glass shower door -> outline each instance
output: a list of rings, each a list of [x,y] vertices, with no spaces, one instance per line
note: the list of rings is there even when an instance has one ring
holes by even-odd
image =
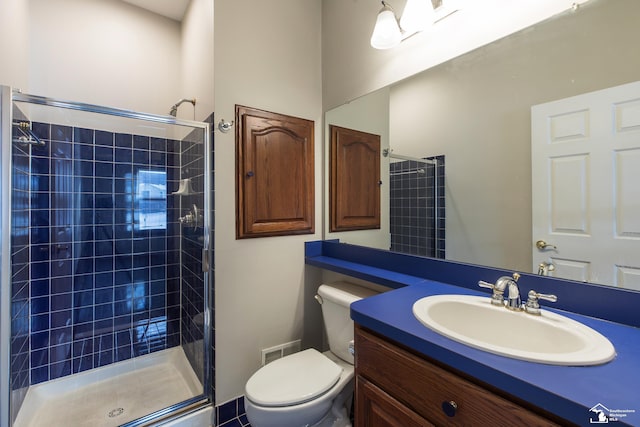
[[[10,380],[11,420],[14,426],[66,425],[89,426],[140,425],[210,401],[211,368],[209,320],[210,185],[206,171],[210,170],[210,136],[207,124],[14,93],[11,118],[11,188],[1,190],[11,192],[11,248],[1,248],[11,255],[11,307]]]

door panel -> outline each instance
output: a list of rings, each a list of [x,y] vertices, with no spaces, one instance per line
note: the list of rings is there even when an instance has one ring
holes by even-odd
[[[637,199],[638,195],[638,187],[640,184],[640,149],[635,149],[631,150],[624,150],[615,152],[614,164],[615,176],[614,209],[616,213],[615,222],[615,232],[618,237],[635,239],[640,238],[640,204]]]
[[[550,209],[551,221],[551,230],[556,233],[560,232],[586,236],[589,232],[590,219],[589,214],[589,157],[582,154],[573,156],[564,156],[549,159],[550,172],[549,179],[549,186],[551,193]]]
[[[549,274],[558,277],[640,289],[640,261],[634,254],[640,253],[640,141],[640,82],[628,84],[543,104],[532,107],[532,168],[533,216],[532,243],[542,240],[551,246],[543,249],[534,247],[532,269],[537,272],[540,263],[552,263],[554,268]]]

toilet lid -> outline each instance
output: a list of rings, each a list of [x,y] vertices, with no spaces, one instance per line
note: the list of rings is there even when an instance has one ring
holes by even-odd
[[[287,406],[311,400],[332,388],[340,378],[342,368],[315,349],[309,349],[285,357],[272,362],[258,370],[248,381],[245,388],[246,397],[254,403],[264,406]]]

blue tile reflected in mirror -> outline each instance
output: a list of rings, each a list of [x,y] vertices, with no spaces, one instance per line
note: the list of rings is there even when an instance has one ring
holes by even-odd
[[[390,182],[390,214],[391,250],[395,252],[445,259],[445,156],[440,155],[421,159],[398,161],[391,162],[389,166]]]

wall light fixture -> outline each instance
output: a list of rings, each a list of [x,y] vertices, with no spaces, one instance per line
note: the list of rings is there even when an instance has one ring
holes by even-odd
[[[394,11],[385,1],[382,1],[383,8],[379,11],[373,33],[370,40],[371,46],[377,49],[388,49],[396,46],[402,41],[402,36],[400,26]]]
[[[438,21],[456,11],[458,9],[448,10],[442,10],[442,0],[407,0],[404,10],[400,19],[398,19],[393,9],[388,2],[382,1],[382,7],[378,14],[370,42],[372,47],[378,49],[387,49],[395,47],[403,40],[413,35],[430,27],[433,23]]]

